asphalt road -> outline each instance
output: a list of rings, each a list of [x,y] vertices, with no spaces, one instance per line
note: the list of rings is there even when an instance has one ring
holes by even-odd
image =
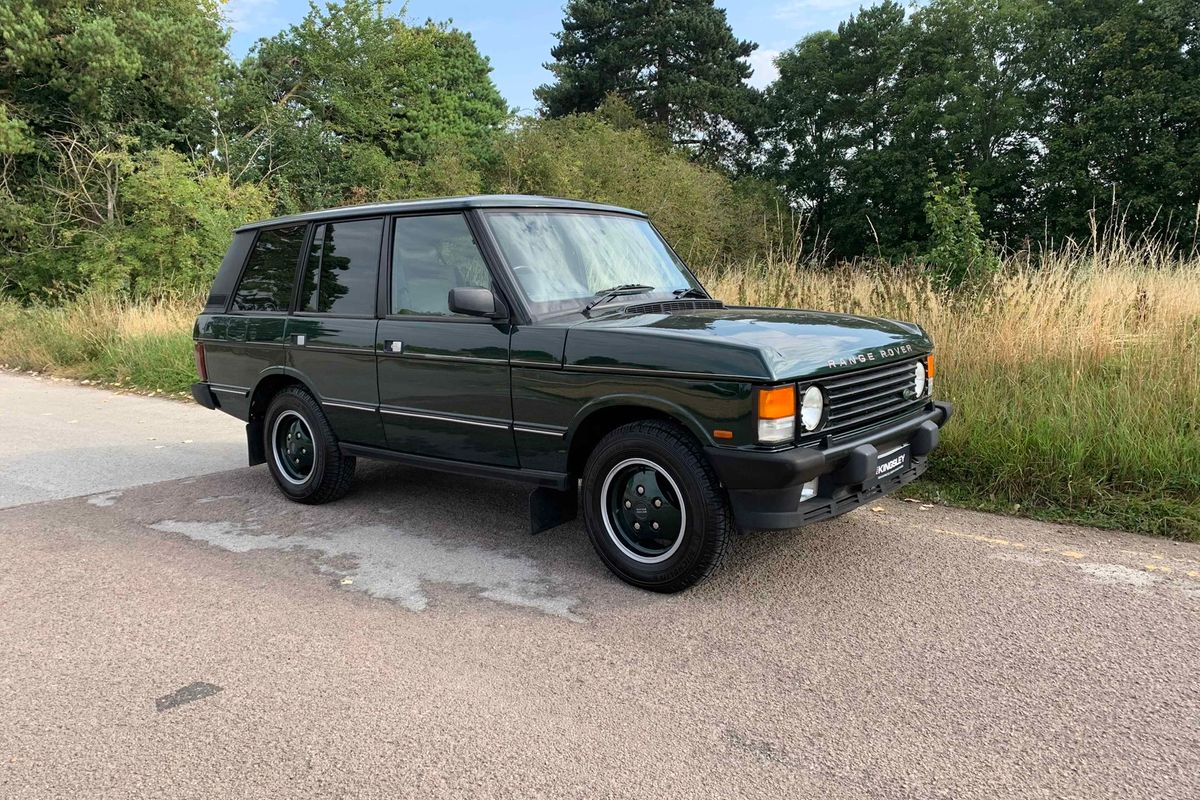
[[[889,501],[806,530],[744,537],[716,579],[679,596],[636,592],[608,576],[576,523],[532,538],[526,532],[522,488],[365,463],[355,492],[335,505],[311,509],[282,501],[263,467],[245,468],[239,423],[195,407],[0,374],[0,526],[0,798],[563,797],[1196,798],[1200,784],[1200,546]]]

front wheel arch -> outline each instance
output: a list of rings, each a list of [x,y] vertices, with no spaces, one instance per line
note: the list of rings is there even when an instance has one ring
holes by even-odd
[[[627,423],[606,434],[587,463],[582,480],[581,503],[585,529],[598,556],[615,575],[634,586],[659,592],[678,592],[708,578],[724,560],[731,545],[734,529],[728,497],[699,445],[689,433],[677,422],[653,419]],[[656,532],[668,533],[678,526],[676,539]]]
[[[655,398],[639,396],[610,396],[582,408],[571,426],[567,439],[568,460],[567,467],[570,474],[577,477],[581,476],[588,457],[597,444],[611,431],[626,424],[640,421],[659,420],[671,423],[684,429],[702,446],[711,443],[705,431],[689,412],[675,405]]]

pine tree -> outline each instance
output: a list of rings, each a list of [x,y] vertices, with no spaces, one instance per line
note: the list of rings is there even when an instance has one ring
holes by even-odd
[[[745,82],[752,72],[747,59],[758,45],[734,38],[724,10],[713,7],[713,0],[570,0],[566,6],[563,27],[551,52],[554,61],[545,65],[556,76],[556,82],[539,87],[535,93],[546,116],[555,117],[596,110],[608,94],[617,94],[630,103],[640,118],[664,131],[677,144],[688,146],[705,156],[717,159],[729,156],[733,143],[746,131],[755,93]]]

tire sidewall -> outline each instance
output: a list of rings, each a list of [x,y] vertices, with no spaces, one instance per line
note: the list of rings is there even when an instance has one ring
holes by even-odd
[[[328,466],[328,450],[330,446],[323,426],[316,417],[319,412],[311,398],[298,392],[284,391],[277,395],[270,404],[266,415],[263,435],[268,467],[272,476],[280,490],[293,498],[304,499],[316,492],[320,487]],[[283,477],[277,464],[274,439],[274,426],[279,416],[288,411],[294,412],[301,417],[313,438],[314,462],[312,472],[302,484],[295,484]]]
[[[709,538],[712,522],[705,500],[705,489],[694,472],[673,449],[654,438],[642,434],[632,433],[626,436],[604,439],[593,453],[584,471],[582,499],[586,527],[595,549],[607,566],[628,582],[650,589],[671,584],[692,571],[702,557]],[[605,479],[616,465],[629,458],[644,458],[666,471],[675,482],[681,494],[680,501],[686,511],[683,541],[678,550],[669,558],[661,562],[648,564],[631,559],[620,550],[612,539],[605,525],[603,507],[606,501],[602,490]]]

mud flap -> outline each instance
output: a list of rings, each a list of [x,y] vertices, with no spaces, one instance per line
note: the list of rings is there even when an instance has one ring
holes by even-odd
[[[533,490],[529,497],[530,523],[530,534],[536,534],[570,521],[576,518],[578,513],[578,488],[573,481],[571,487],[565,490],[559,490],[547,487],[540,487]]]
[[[264,429],[264,423],[262,419],[253,419],[246,426],[248,466],[253,466],[266,463],[266,453],[263,439]]]

